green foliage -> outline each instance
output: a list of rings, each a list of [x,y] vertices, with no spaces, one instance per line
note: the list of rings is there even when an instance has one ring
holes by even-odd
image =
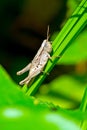
[[[68,65],[71,64],[71,65],[80,63],[81,62],[85,62],[83,61],[87,60],[87,52],[86,47],[87,49],[87,42],[86,44],[87,40],[87,30],[84,31],[77,37],[75,41],[73,41],[71,45],[69,47],[65,52],[63,55],[63,57],[61,57],[58,63],[59,64],[64,64]]]
[[[87,112],[82,112],[78,110],[77,111],[73,111],[65,110],[53,105],[53,104],[46,103],[39,101],[39,100],[32,97],[28,97],[21,91],[20,87],[15,84],[10,78],[1,65],[0,67],[0,128],[3,130],[9,129],[9,130],[13,129],[13,130],[17,129],[16,130],[22,129],[20,130],[26,129],[30,129],[41,130],[39,129],[45,130],[43,129],[49,130],[47,129],[54,130],[52,129],[59,130],[66,130],[64,129],[71,130],[80,130],[80,125],[82,121],[87,119],[87,117],[83,116],[87,114]]]
[[[60,107],[65,108],[75,108],[79,106],[80,106],[81,101],[85,90],[85,84],[84,84],[79,81],[78,81],[72,77],[71,77],[67,75],[62,75],[64,76],[60,76],[60,77],[55,79],[48,84],[45,84],[40,87],[39,91],[36,95],[36,97],[42,98],[40,99],[44,101],[49,101],[55,104],[58,104]]]

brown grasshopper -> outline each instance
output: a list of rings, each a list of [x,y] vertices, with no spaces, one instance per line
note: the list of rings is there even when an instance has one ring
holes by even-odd
[[[23,85],[24,84],[28,85],[31,79],[33,78],[42,72],[43,72],[43,70],[49,58],[50,59],[51,59],[50,54],[52,50],[52,46],[50,41],[48,41],[49,37],[49,27],[48,25],[47,34],[47,39],[46,39],[42,42],[41,46],[38,51],[34,58],[31,62],[32,63],[29,63],[26,67],[21,70],[17,72],[17,75],[20,75],[28,71],[29,71],[29,75],[23,80],[18,84]]]

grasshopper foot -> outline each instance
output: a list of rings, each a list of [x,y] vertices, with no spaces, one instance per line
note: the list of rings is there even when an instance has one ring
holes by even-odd
[[[49,75],[49,73],[48,72],[42,71],[43,74]]]

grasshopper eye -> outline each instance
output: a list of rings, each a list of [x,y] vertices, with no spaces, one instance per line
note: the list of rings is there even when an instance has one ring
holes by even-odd
[[[47,49],[49,48],[49,44],[50,43],[46,42],[44,47]]]

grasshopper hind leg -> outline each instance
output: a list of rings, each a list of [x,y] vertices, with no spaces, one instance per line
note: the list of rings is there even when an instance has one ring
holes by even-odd
[[[24,68],[16,73],[18,74],[16,75],[20,75],[26,72],[30,69],[31,63],[29,64]]]
[[[26,84],[27,86],[31,79],[29,76],[23,80],[18,84],[22,85]]]

